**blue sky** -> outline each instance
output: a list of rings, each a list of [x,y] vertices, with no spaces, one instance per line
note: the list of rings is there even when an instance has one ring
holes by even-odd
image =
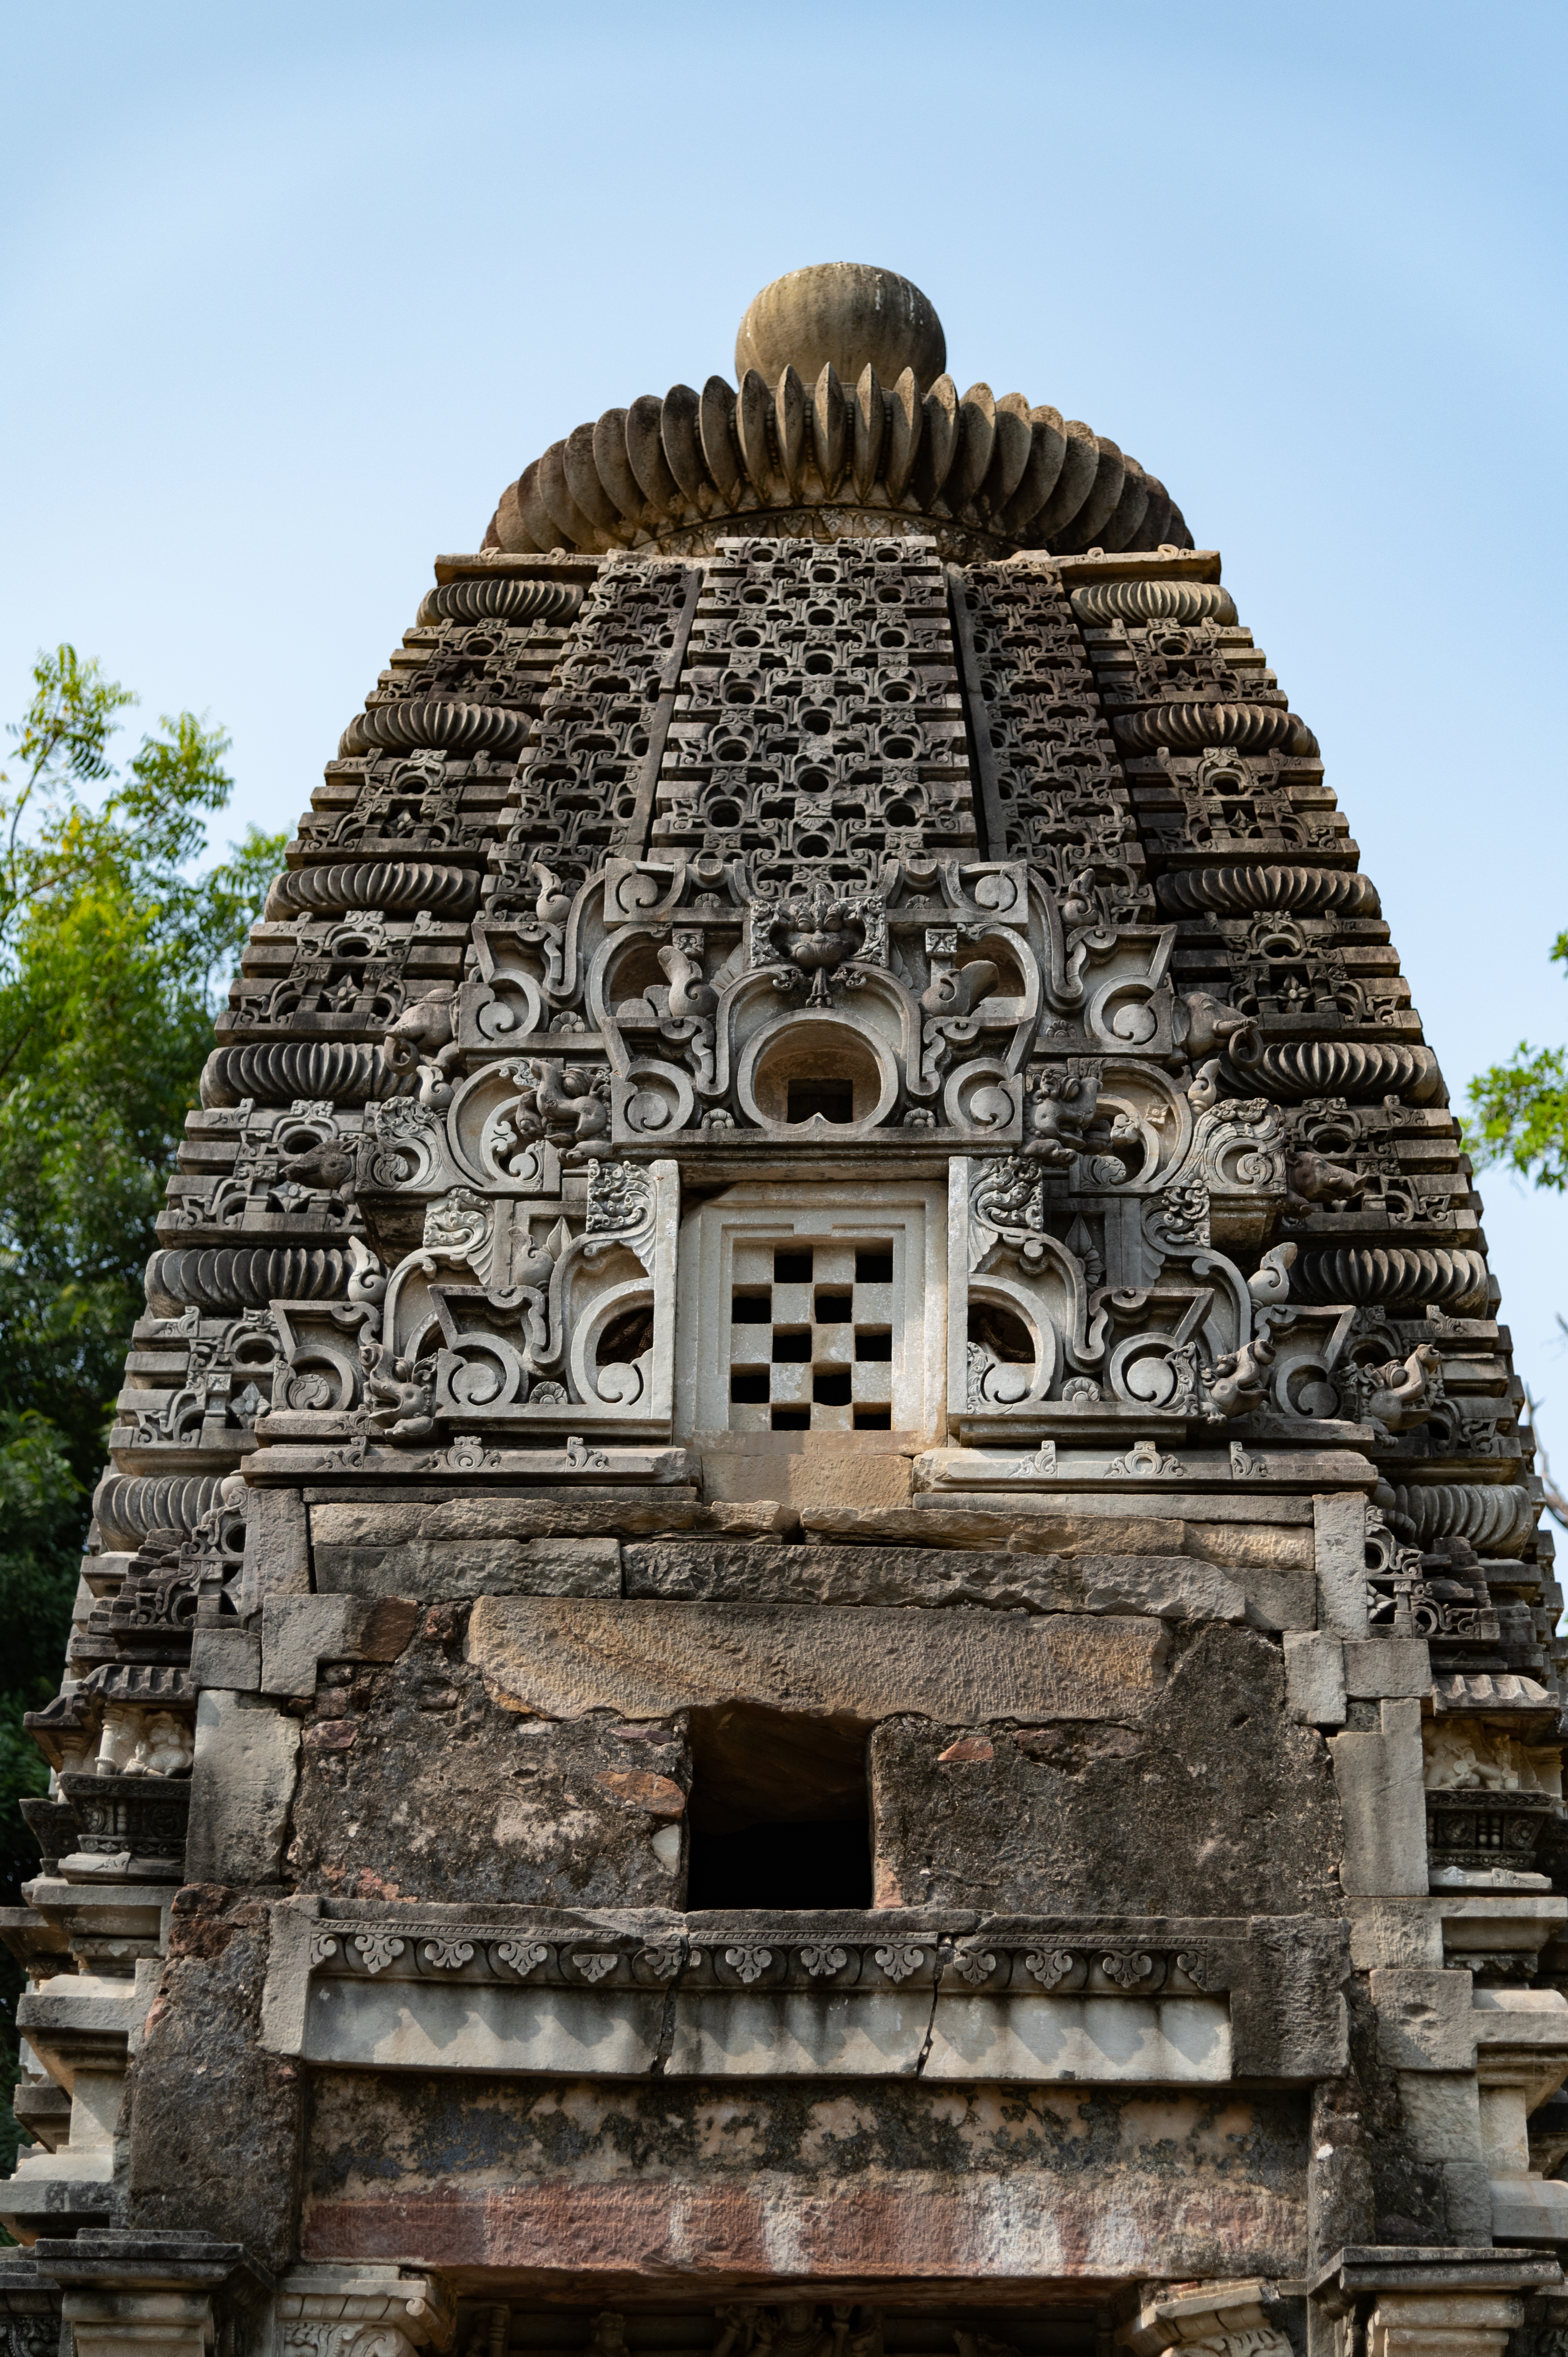
[[[18,708],[34,649],[69,636],[161,708],[204,707],[233,731],[238,819],[288,824],[417,604],[435,552],[477,545],[500,488],[552,438],[636,393],[730,371],[736,324],[758,285],[809,260],[870,260],[913,276],[944,317],[951,371],[1088,418],[1166,480],[1324,750],[1452,1088],[1518,1040],[1568,1038],[1568,990],[1546,953],[1568,917],[1563,874],[1563,149],[1559,116],[1568,21],[1561,5],[1101,5],[679,7],[362,4],[186,5],[5,6],[5,284],[0,709]],[[1491,1177],[1487,1230],[1522,1364],[1568,1478],[1568,1363],[1553,1319],[1568,1304],[1568,1206]]]

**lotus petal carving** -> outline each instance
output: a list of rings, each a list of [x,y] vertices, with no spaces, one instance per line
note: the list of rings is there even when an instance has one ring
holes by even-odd
[[[1072,592],[1069,600],[1078,622],[1091,627],[1106,627],[1118,622],[1138,625],[1158,620],[1183,624],[1209,619],[1225,626],[1235,626],[1239,618],[1230,593],[1215,583],[1148,579],[1093,583]]]
[[[1184,753],[1219,746],[1241,753],[1260,753],[1278,749],[1291,755],[1313,757],[1321,749],[1312,731],[1295,715],[1273,705],[1184,701],[1161,704],[1134,712],[1112,714],[1111,722],[1120,743],[1131,752],[1154,753],[1163,747]]]
[[[580,607],[585,593],[583,587],[566,582],[527,579],[499,574],[488,576],[467,578],[443,585],[426,593],[418,610],[418,623],[425,627],[444,619],[471,622],[493,619],[514,624],[528,620],[552,623],[568,621]]]
[[[149,1307],[159,1316],[178,1316],[188,1305],[214,1312],[264,1306],[272,1299],[328,1299],[344,1292],[352,1264],[349,1252],[337,1248],[178,1248],[156,1252],[148,1262],[145,1282]]]
[[[342,759],[376,748],[398,751],[432,748],[466,755],[485,749],[511,754],[524,743],[530,724],[526,716],[502,707],[470,705],[432,698],[413,698],[380,705],[355,716],[342,735],[338,748]]]
[[[722,377],[710,377],[701,393],[683,384],[609,411],[555,443],[502,492],[485,545],[522,555],[660,543],[661,535],[729,515],[836,506],[835,529],[855,529],[842,501],[876,516],[876,528],[937,530],[956,522],[1001,542],[1067,553],[1096,545],[1112,551],[1192,546],[1191,535],[1165,487],[1106,437],[1015,393],[997,397],[982,382],[962,394],[946,374],[923,391],[909,369],[889,388],[868,363],[852,390],[828,361],[810,385],[787,367],[774,388],[748,371],[738,393]]]
[[[1176,915],[1208,912],[1243,914],[1264,910],[1305,913],[1326,911],[1359,916],[1379,914],[1378,892],[1369,878],[1354,871],[1257,863],[1167,873],[1160,880],[1156,890],[1162,906]]]
[[[1346,1246],[1305,1256],[1293,1271],[1292,1290],[1303,1299],[1323,1302],[1460,1304],[1483,1301],[1488,1278],[1485,1257],[1477,1251],[1402,1246]]]
[[[1394,1094],[1419,1104],[1441,1098],[1444,1086],[1435,1056],[1427,1047],[1380,1042],[1320,1041],[1265,1047],[1242,1058],[1232,1044],[1231,1058],[1244,1073],[1247,1085],[1289,1103],[1328,1094],[1363,1100]]]
[[[217,1049],[209,1057],[201,1077],[200,1102],[207,1107],[235,1107],[247,1099],[264,1105],[285,1105],[300,1099],[331,1101],[339,1105],[360,1105],[385,1091],[385,1077],[376,1047],[335,1041],[230,1047]]]
[[[1444,1484],[1393,1487],[1394,1506],[1385,1511],[1390,1523],[1414,1544],[1427,1548],[1448,1535],[1465,1539],[1482,1555],[1517,1556],[1527,1542],[1534,1524],[1536,1506],[1522,1485]]]
[[[431,915],[456,917],[467,914],[478,900],[481,878],[474,869],[409,861],[347,864],[299,868],[285,872],[273,884],[264,912],[269,919],[286,920],[299,914],[342,914],[350,909],[375,909],[384,913],[414,908]]]
[[[93,1500],[93,1511],[102,1547],[115,1551],[135,1551],[152,1530],[168,1530],[189,1537],[203,1516],[220,1503],[221,1477],[203,1476],[138,1477],[107,1472],[100,1482]]]

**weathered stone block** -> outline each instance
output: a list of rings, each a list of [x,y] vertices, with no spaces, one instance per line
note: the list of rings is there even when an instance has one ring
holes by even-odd
[[[1246,1615],[1246,1598],[1240,1584],[1216,1569],[1184,1556],[1163,1557],[1133,1556],[1084,1561],[1084,1609],[1092,1612],[1142,1613],[1178,1620],[1240,1621]]]
[[[1153,1914],[1330,1913],[1338,1904],[1333,1878],[1339,1844],[1337,1812],[1322,1739],[1285,1717],[1279,1656],[1266,1640],[1248,1630],[1204,1627],[1142,1709],[1104,1710],[1098,1725],[1070,1704],[1039,1715],[1050,1723],[1017,1730],[998,1723],[1000,1711],[973,1714],[992,1729],[993,1759],[943,1768],[938,1758],[962,1727],[899,1716],[876,1729],[871,1744],[877,1905],[972,1905],[1035,1911]]]
[[[912,1492],[912,1457],[889,1450],[814,1448],[811,1451],[751,1453],[716,1448],[708,1442],[703,1448],[703,1489],[710,1499],[736,1502],[778,1501],[794,1509],[894,1510],[908,1507]]]
[[[407,1597],[384,1597],[370,1600],[358,1596],[338,1595],[270,1598],[262,1607],[262,1692],[271,1695],[304,1698],[315,1695],[318,1663],[328,1660],[393,1660],[407,1645],[420,1615],[417,1604]]]
[[[1480,2114],[1477,2083],[1472,2073],[1461,2070],[1454,2072],[1403,2071],[1397,2073],[1400,2102],[1412,2153],[1422,2160],[1479,2162],[1483,2157]]]
[[[191,1881],[241,1885],[273,1882],[280,1874],[300,1742],[300,1723],[258,1697],[219,1691],[201,1694],[198,1707],[185,1871]]]
[[[1378,2048],[1380,2058],[1397,2072],[1473,2072],[1477,2039],[1473,2023],[1469,1975],[1465,1973],[1376,1966],[1369,1975],[1370,1994],[1378,2019]]]
[[[628,1743],[604,1717],[559,1727],[525,1719],[488,1696],[478,1670],[460,1656],[462,1604],[433,1608],[414,1641],[395,1663],[341,1673],[348,1683],[322,1688],[305,1734],[289,1857],[299,1888],[338,1896],[447,1901],[660,1906],[677,1903],[683,1867],[682,1821],[670,1813],[690,1781],[683,1738],[661,1729]],[[627,1777],[654,1779],[646,1791]]]
[[[259,1691],[261,1681],[261,1639],[259,1631],[237,1628],[199,1628],[193,1632],[190,1668],[192,1681],[198,1687],[252,1693]]]
[[[1152,2109],[1142,2091],[1101,2088],[1090,2106],[1074,2087],[1017,2086],[1003,2104],[984,2087],[890,2078],[781,2105],[767,2117],[767,2170],[757,2165],[761,2113],[755,2094],[732,2083],[720,2104],[700,2083],[508,2082],[335,2071],[321,2074],[311,2115],[304,2255],[393,2259],[413,2250],[443,2267],[527,2267],[533,2281],[579,2298],[583,2282],[689,2301],[693,2237],[699,2238],[706,2279],[737,2289],[768,2278],[787,2247],[791,2267],[819,2285],[897,2279],[913,2298],[972,2298],[974,2280],[1018,2286],[1103,2277],[1106,2250],[1137,2276],[1189,2280],[1232,2275],[1238,2250],[1266,2273],[1289,2274],[1305,2243],[1305,2100],[1294,2094],[1237,2093],[1218,2108],[1208,2093],[1170,2091]],[[482,2154],[478,2170],[454,2177],[452,2155]]]
[[[869,1723],[897,1713],[1096,1719],[1144,1715],[1160,1691],[1169,1639],[1157,1620],[1054,1614],[1023,1620],[963,1606],[939,1611],[635,1601],[614,1605],[572,1599],[483,1598],[471,1609],[467,1654],[489,1691],[510,1706],[553,1718],[575,1718],[597,1710],[656,1718],[745,1697],[792,1712],[845,1716]]]
[[[1329,1738],[1345,1829],[1341,1878],[1346,1896],[1426,1896],[1428,1884],[1425,1813],[1419,1701],[1409,1699],[1384,1703],[1379,1729],[1349,1731]]]
[[[1283,1646],[1288,1708],[1297,1724],[1328,1727],[1342,1727],[1347,1711],[1343,1643],[1338,1640],[1320,1631],[1285,1633]]]
[[[1351,1641],[1365,1640],[1368,1631],[1366,1595],[1366,1504],[1359,1493],[1343,1492],[1316,1498],[1313,1502],[1319,1626],[1328,1633]]]
[[[964,1602],[1032,1613],[1079,1610],[1083,1603],[1083,1567],[1049,1557],[929,1548],[817,1544],[781,1546],[754,1541],[693,1540],[627,1544],[622,1571],[626,1596],[698,1601],[940,1606]]]
[[[322,1595],[413,1597],[426,1602],[454,1601],[484,1594],[524,1594],[617,1597],[621,1593],[620,1543],[613,1537],[478,1537],[408,1538],[385,1544],[318,1543],[316,1551],[316,1586]]]
[[[301,1494],[296,1491],[255,1488],[247,1492],[241,1598],[242,1614],[248,1619],[268,1596],[306,1596],[311,1585],[306,1510]]]
[[[166,1961],[144,2030],[135,2065],[127,2196],[127,2223],[146,2233],[199,2232],[246,2246],[267,2267],[282,2266],[295,2252],[305,2084],[298,2067],[261,2049],[260,2013],[267,1961],[269,1909],[263,1904],[205,1882],[184,1889],[175,1900]]]
[[[1346,1690],[1349,1696],[1360,1699],[1402,1698],[1425,1695],[1432,1684],[1432,1672],[1428,1644],[1424,1639],[1378,1638],[1348,1642],[1344,1647]]]

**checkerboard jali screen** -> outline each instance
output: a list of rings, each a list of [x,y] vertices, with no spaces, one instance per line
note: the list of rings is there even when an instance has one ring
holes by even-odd
[[[739,1431],[835,1431],[891,1429],[893,1251],[890,1243],[836,1243],[739,1239],[734,1245],[730,1337],[730,1425]]]

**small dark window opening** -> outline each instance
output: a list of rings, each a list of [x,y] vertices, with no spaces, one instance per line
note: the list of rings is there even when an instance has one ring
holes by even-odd
[[[971,1306],[968,1325],[968,1339],[988,1350],[996,1360],[1009,1363],[1033,1364],[1036,1354],[1032,1340],[1021,1316],[996,1304],[981,1303]]]
[[[769,1396],[769,1380],[766,1370],[754,1371],[731,1371],[730,1397],[733,1404],[766,1404]]]
[[[854,1409],[854,1429],[884,1431],[891,1429],[891,1411],[889,1406],[866,1406]]]
[[[852,1082],[846,1079],[794,1078],[788,1080],[786,1091],[786,1121],[790,1124],[804,1123],[818,1115],[831,1124],[848,1125],[854,1120]]]
[[[815,1404],[832,1406],[840,1406],[850,1404],[852,1394],[852,1380],[849,1370],[821,1371],[813,1376],[812,1398]]]
[[[639,1308],[627,1311],[610,1322],[600,1340],[596,1354],[599,1364],[631,1363],[653,1346],[654,1321],[651,1308]]]
[[[892,1355],[892,1335],[889,1329],[877,1330],[858,1330],[855,1339],[855,1357],[858,1361],[890,1361]]]
[[[777,1248],[774,1258],[774,1282],[782,1285],[811,1283],[812,1272],[812,1255],[810,1250],[803,1251]]]
[[[687,1908],[692,1910],[750,1908],[793,1910],[870,1908],[873,1884],[865,1749],[869,1728],[856,1722],[775,1712],[750,1705],[727,1705],[693,1712],[692,1736],[693,1775],[690,1806]]]
[[[851,1295],[819,1292],[816,1297],[814,1312],[815,1322],[819,1325],[851,1323],[853,1313],[853,1299]]]
[[[772,1413],[771,1428],[776,1431],[789,1431],[809,1430],[811,1418],[809,1406],[775,1406]]]
[[[746,1294],[736,1291],[732,1299],[732,1323],[768,1325],[770,1321],[771,1314],[770,1296],[766,1292]]]
[[[855,1260],[855,1282],[861,1284],[890,1285],[893,1280],[893,1256],[890,1250],[875,1247],[857,1250]]]
[[[802,1329],[798,1330],[775,1329],[772,1339],[772,1360],[774,1363],[810,1363],[811,1346],[810,1329]]]

